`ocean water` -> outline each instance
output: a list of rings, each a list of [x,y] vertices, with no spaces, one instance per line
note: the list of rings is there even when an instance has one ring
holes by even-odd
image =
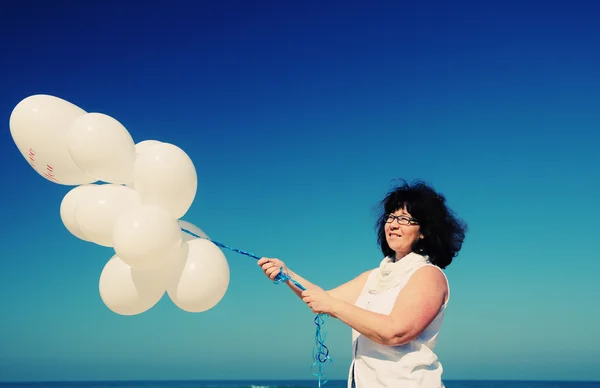
[[[308,388],[319,387],[316,380],[243,380],[227,381],[219,380],[213,381],[207,380],[189,381],[114,381],[92,382],[35,382],[13,383],[0,383],[0,388]],[[592,382],[570,381],[503,381],[449,380],[444,382],[447,388],[600,388],[600,381]],[[343,380],[332,380],[323,385],[322,388],[347,388],[347,383]]]

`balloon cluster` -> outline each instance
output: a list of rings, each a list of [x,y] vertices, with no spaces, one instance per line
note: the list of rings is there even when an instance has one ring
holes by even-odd
[[[10,131],[17,148],[33,169],[50,182],[74,187],[64,196],[60,205],[60,217],[67,230],[81,240],[114,249],[114,254],[106,263],[99,277],[99,293],[104,304],[115,313],[123,315],[136,315],[149,310],[167,293],[172,302],[185,312],[200,312],[211,309],[223,298],[229,285],[230,277],[229,266],[224,254],[198,227],[181,219],[191,207],[197,191],[197,178],[195,166],[190,158],[181,148],[169,143],[152,140],[142,141],[136,144],[127,129],[116,119],[101,113],[89,113],[67,101],[50,95],[34,95],[24,99],[17,104],[10,117]]]

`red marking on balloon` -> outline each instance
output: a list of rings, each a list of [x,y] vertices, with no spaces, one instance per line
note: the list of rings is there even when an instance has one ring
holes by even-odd
[[[53,166],[51,165],[47,165],[46,168],[46,170],[42,175],[51,180],[55,182],[59,182],[57,178],[54,176],[53,171]]]
[[[35,150],[34,150],[31,148],[29,148],[28,153],[28,158],[31,165],[35,168]]]
[[[53,175],[49,175],[49,174],[45,172],[41,174],[43,175],[43,176],[55,182],[58,182],[57,177],[56,179]]]

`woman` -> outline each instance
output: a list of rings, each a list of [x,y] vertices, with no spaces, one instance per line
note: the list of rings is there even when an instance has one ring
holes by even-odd
[[[282,271],[305,287],[304,292],[288,280],[287,285],[316,313],[326,314],[340,320],[352,328],[353,354],[349,375],[348,387],[367,388],[387,387],[436,388],[444,387],[442,380],[443,369],[434,352],[434,348],[449,299],[449,286],[446,276],[441,270],[448,266],[461,249],[467,225],[455,217],[445,204],[445,198],[423,182],[417,182],[411,185],[403,181],[402,185],[389,192],[382,202],[383,211],[376,225],[379,245],[384,257],[379,266],[332,290],[325,291],[292,271],[280,260],[272,258],[261,258],[257,263],[271,280]]]

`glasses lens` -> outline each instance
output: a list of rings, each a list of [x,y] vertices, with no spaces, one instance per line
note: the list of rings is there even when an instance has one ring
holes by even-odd
[[[396,216],[392,214],[388,214],[386,219],[385,222],[390,223],[391,223],[395,220],[399,223],[397,224],[404,225],[417,224],[417,221],[411,218],[410,218],[403,216]]]

